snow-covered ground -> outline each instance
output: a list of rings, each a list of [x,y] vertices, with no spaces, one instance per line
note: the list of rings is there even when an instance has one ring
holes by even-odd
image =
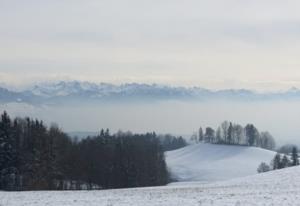
[[[259,164],[264,161],[269,163],[276,153],[262,149],[251,147],[234,146],[203,144],[196,144],[175,151],[167,152],[166,157],[167,163],[174,177],[178,178],[180,182],[175,183],[162,187],[156,187],[129,189],[108,190],[98,191],[51,191],[23,192],[0,192],[0,206],[142,206],[209,206],[213,205],[218,206],[231,206],[270,205],[277,206],[287,205],[300,206],[300,167],[296,167],[279,170],[261,174],[257,174],[256,170]]]
[[[201,143],[185,147],[178,150],[171,151],[166,153],[166,159],[168,167],[173,177],[179,181],[194,181],[211,182],[223,180],[227,180],[238,177],[243,177],[256,174],[258,166],[261,162],[265,162],[269,164],[274,157],[276,153],[272,151],[254,147],[236,146],[225,145],[205,144]]]
[[[97,191],[80,191],[58,192],[50,192],[46,191],[38,192],[0,192],[0,205],[3,206],[142,206],[212,206],[247,206],[260,205],[285,206],[289,205],[294,206],[300,205],[300,167],[294,167],[251,176],[208,184],[192,183],[180,185],[171,185],[163,187],[132,189],[115,190]]]

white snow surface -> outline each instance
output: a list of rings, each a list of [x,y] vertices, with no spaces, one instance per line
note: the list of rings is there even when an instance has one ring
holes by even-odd
[[[94,191],[67,191],[61,192],[57,191],[53,192],[48,191],[30,192],[0,192],[0,205],[3,206],[213,206],[251,206],[255,205],[262,206],[285,206],[290,205],[295,206],[300,205],[300,167],[294,167],[261,174],[230,180],[211,183],[199,183],[179,184],[162,187],[156,187],[132,189]]]
[[[166,153],[166,160],[168,167],[173,179],[175,179],[181,182],[186,181],[192,181],[211,182],[223,180],[227,180],[238,177],[243,177],[256,174],[258,166],[262,162],[269,164],[276,154],[275,152],[255,147],[224,145],[211,144],[199,143]]]

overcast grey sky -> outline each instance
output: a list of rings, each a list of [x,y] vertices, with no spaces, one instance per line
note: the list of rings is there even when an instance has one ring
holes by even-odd
[[[212,88],[247,88],[261,90],[271,90],[286,89],[293,86],[300,86],[300,1],[296,0],[206,0],[84,0],[0,0],[0,83],[21,85],[36,81],[72,79],[114,83],[131,82],[161,83],[175,85],[194,85]]]

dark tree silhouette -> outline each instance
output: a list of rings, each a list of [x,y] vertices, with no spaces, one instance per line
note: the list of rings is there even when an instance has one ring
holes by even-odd
[[[299,162],[298,151],[297,147],[293,147],[292,152],[292,165],[295,166],[299,165]]]
[[[130,132],[119,132],[115,135],[111,135],[108,129],[101,131],[98,136],[92,137],[88,137],[80,141],[72,139],[66,135],[58,126],[53,125],[48,128],[40,121],[27,118],[16,118],[13,122],[9,117],[5,111],[1,116],[0,127],[0,190],[55,190],[78,189],[94,189],[117,188],[149,186],[155,186],[167,184],[169,179],[162,146],[160,140],[155,133],[137,134],[133,134]],[[177,138],[172,138],[172,145],[180,146],[185,143],[182,137]]]
[[[217,128],[216,133],[211,127],[207,127],[204,134],[203,139],[205,143],[222,144],[238,145],[249,146],[254,146],[264,148],[270,150],[274,150],[276,146],[275,140],[269,132],[259,132],[257,128],[252,124],[247,124],[245,128],[238,124],[234,124],[228,121],[225,121]],[[200,126],[199,133],[199,143],[202,140],[201,133],[202,130]],[[194,133],[191,140],[195,141],[196,137],[196,133]]]

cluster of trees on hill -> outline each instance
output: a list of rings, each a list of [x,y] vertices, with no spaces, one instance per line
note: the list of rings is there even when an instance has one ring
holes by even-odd
[[[192,137],[191,136],[192,141],[199,142],[203,142],[217,144],[243,145],[251,146],[255,146],[271,150],[274,150],[276,145],[275,140],[269,132],[261,132],[252,124],[248,124],[244,127],[238,124],[235,124],[231,122],[225,121],[215,130],[210,127],[206,127],[204,131],[200,126],[198,134],[194,133]]]
[[[284,145],[283,145],[277,149],[277,152],[280,153],[288,155],[290,155],[294,152],[292,151],[298,148],[296,145],[292,144],[286,144]]]
[[[48,128],[40,121],[27,118],[17,118],[12,121],[5,111],[1,116],[0,125],[0,190],[55,190],[78,189],[93,189],[116,188],[163,185],[167,183],[169,179],[163,152],[159,139],[155,133],[137,134],[119,132],[111,136],[109,130],[102,130],[98,136],[93,137],[89,137],[80,141],[69,138],[66,134],[55,125]]]
[[[299,160],[298,151],[297,147],[294,146],[292,149],[292,153],[290,154],[283,154],[277,153],[269,165],[268,164],[264,162],[259,165],[258,170],[257,168],[258,173],[267,172],[272,170],[276,170],[285,168],[299,165]]]
[[[183,137],[179,136],[180,137],[172,136],[171,134],[168,134],[164,135],[159,135],[158,137],[160,140],[162,147],[164,151],[169,151],[174,150],[187,146],[187,142],[186,141]]]

